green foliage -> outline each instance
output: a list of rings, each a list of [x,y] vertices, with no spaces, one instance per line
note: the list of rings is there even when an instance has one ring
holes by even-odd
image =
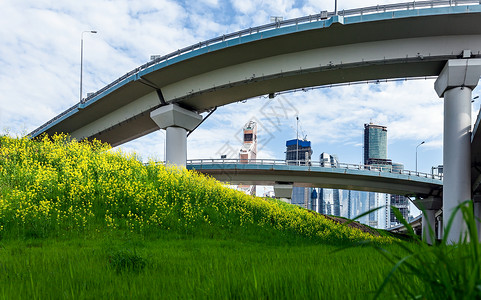
[[[113,251],[108,255],[108,261],[110,266],[118,273],[126,271],[135,272],[139,272],[144,269],[147,263],[146,259],[139,255],[135,249],[134,250],[126,249],[119,250]]]
[[[321,216],[295,206],[282,204],[278,201],[252,197],[227,188],[216,180],[182,168],[169,168],[150,162],[144,166],[135,156],[109,150],[109,146],[96,141],[86,142],[76,142],[63,134],[50,137],[45,136],[35,141],[25,138],[17,139],[4,136],[0,138],[0,236],[18,238],[76,237],[115,231],[137,233],[147,236],[156,236],[166,231],[182,234],[214,237],[230,233],[234,236],[240,234],[257,236],[261,232],[288,237],[296,236],[328,243],[340,243],[364,240],[379,242],[390,242],[391,238],[377,237],[333,222]]]
[[[378,245],[375,246],[383,256],[394,265],[378,290],[375,298],[379,297],[384,289],[388,286],[392,288],[399,299],[481,299],[481,271],[480,248],[472,201],[466,201],[457,207],[447,225],[444,234],[444,238],[438,243],[432,246],[420,240],[409,225],[402,217],[401,213],[394,206],[392,208],[397,217],[409,230],[416,243],[407,244],[400,241],[394,242],[405,250],[405,254],[401,255],[391,252]],[[467,230],[460,238],[457,244],[451,244],[448,240],[448,235],[455,213],[461,211]],[[398,285],[399,278],[408,278],[412,281],[404,285]],[[435,234],[430,227],[429,232],[432,241],[435,241]]]
[[[40,244],[34,241],[14,240],[2,241],[0,249],[0,299],[7,299],[268,299],[369,299],[382,282],[384,274],[388,273],[391,265],[370,247],[354,248],[335,254],[331,252],[338,246],[322,244],[284,245],[273,245],[260,242],[245,242],[237,240],[212,239],[196,237],[180,239],[174,235],[145,240],[141,234],[120,235],[120,231],[115,231],[113,236],[99,236],[92,239],[75,238],[58,240],[53,238],[42,239]],[[386,245],[387,249],[396,252],[403,251],[394,245]],[[114,267],[108,259],[113,253],[118,259]],[[386,295],[392,291],[387,288]]]

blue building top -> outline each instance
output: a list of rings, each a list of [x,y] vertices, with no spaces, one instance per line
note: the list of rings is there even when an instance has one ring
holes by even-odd
[[[294,140],[290,140],[286,141],[286,147],[294,145],[297,145],[297,140],[298,142],[299,147],[309,147],[311,146],[311,142],[309,141],[293,139]]]

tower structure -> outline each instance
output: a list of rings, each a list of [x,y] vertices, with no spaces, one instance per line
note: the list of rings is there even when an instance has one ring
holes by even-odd
[[[311,165],[311,157],[313,152],[311,146],[311,142],[306,140],[293,139],[286,141],[286,160],[289,165]],[[297,187],[293,187],[291,201],[291,203],[305,208],[310,208],[309,203],[311,199],[311,188]]]
[[[392,168],[392,161],[387,158],[387,126],[376,125],[372,123],[364,124],[364,164],[386,168],[385,170],[388,170]],[[369,192],[368,196],[369,202],[369,209],[374,209],[381,205],[384,206],[384,209],[369,214],[369,226],[378,227],[382,224],[378,222],[382,220],[387,228],[388,216],[390,211],[389,206],[389,195]],[[380,219],[379,214],[383,214]]]
[[[286,141],[286,160],[289,165],[310,165],[311,157],[313,152],[311,146],[311,142],[306,140],[293,139]]]
[[[405,220],[408,220],[409,216],[409,203],[408,199],[404,196],[398,195],[391,195],[390,198],[390,205],[395,207],[400,211],[402,215]],[[404,169],[404,165],[399,163],[393,163],[392,166],[392,172],[395,173],[402,173]],[[394,226],[395,225],[400,224],[400,222],[395,216],[393,212],[391,210],[390,215],[390,226]]]
[[[240,163],[250,163],[251,161],[256,159],[257,151],[257,124],[253,121],[249,121],[244,125],[243,130],[243,144],[239,152],[239,157]],[[238,188],[248,194],[255,195],[256,193],[256,187],[253,185],[238,185]]]
[[[373,124],[372,122],[368,124],[364,124],[364,164],[367,165],[384,166],[388,166],[392,165],[392,161],[389,159],[387,159],[387,127]]]
[[[247,163],[251,160],[255,160],[257,152],[257,125],[255,121],[250,121],[244,125],[243,130],[243,144],[240,150],[239,157],[242,163]]]
[[[329,211],[334,215],[337,216],[341,216],[340,203],[340,191],[337,189],[321,189],[322,197],[324,201],[324,205],[326,205],[325,200],[324,193],[328,190],[333,193],[332,194],[332,209],[330,208],[326,210]],[[339,164],[337,156],[328,154],[324,152],[320,154],[320,163],[321,167],[332,168],[336,168]]]

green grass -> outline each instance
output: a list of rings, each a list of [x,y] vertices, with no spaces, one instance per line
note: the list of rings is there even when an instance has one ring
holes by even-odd
[[[394,289],[395,294],[404,299],[481,299],[481,247],[478,237],[476,221],[480,221],[474,215],[474,207],[473,202],[468,200],[458,205],[447,222],[442,240],[438,241],[432,246],[420,241],[419,237],[415,236],[412,229],[402,217],[400,211],[393,207],[394,212],[409,230],[411,237],[417,242],[409,244],[399,241],[394,242],[405,251],[403,255],[388,250],[381,246],[375,246],[386,259],[391,262],[394,266],[378,290],[375,298],[379,298],[386,285]],[[448,240],[448,234],[456,213],[461,213],[467,229],[454,244]],[[397,281],[400,277],[409,279],[405,285],[397,285]],[[428,229],[432,241],[436,241],[433,229]]]
[[[370,299],[392,266],[386,261],[381,259],[381,255],[369,247],[354,248],[336,252],[339,246],[316,244],[307,241],[298,245],[281,245],[274,243],[245,242],[233,239],[226,240],[182,237],[174,235],[149,240],[137,235],[101,237],[93,239],[72,239],[64,240],[44,239],[2,241],[0,251],[0,298],[5,299],[43,299],[47,298],[88,299],[110,298],[115,299],[148,298],[177,299],[207,298],[234,299]],[[392,250],[399,252],[394,246],[387,246]],[[121,263],[122,259],[131,263]]]
[[[438,299],[444,296],[453,299],[481,298],[480,244],[462,241],[456,246],[447,245],[429,246],[414,238],[414,242],[399,241],[389,236],[374,236],[332,221],[318,214],[276,200],[253,197],[229,189],[213,179],[184,169],[168,168],[151,163],[144,165],[133,155],[110,151],[108,146],[95,141],[78,143],[62,135],[33,141],[25,138],[0,137],[0,299],[96,299],[101,298],[124,299],[142,298],[181,299],[203,298],[240,299],[367,299],[375,297],[390,299]],[[469,225],[471,242],[476,235],[472,207],[461,208]]]

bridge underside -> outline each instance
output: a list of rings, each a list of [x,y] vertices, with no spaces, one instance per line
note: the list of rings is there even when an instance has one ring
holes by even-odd
[[[277,168],[269,168],[264,166],[239,168],[230,168],[227,166],[222,167],[210,168],[203,166],[188,165],[187,167],[209,175],[220,181],[232,184],[253,185],[262,185],[273,186],[277,183],[293,183],[294,186],[305,187],[314,187],[377,192],[399,195],[424,197],[433,196],[440,196],[442,189],[442,181],[430,179],[384,172],[376,172],[361,170],[350,170],[318,168],[314,168],[310,171],[305,167],[298,167],[300,170],[292,170],[297,168],[289,165],[290,170],[284,170]]]
[[[353,22],[340,18],[332,24],[321,21],[257,33],[196,50],[179,57],[175,62],[164,62],[134,74],[113,88],[78,106],[69,116],[51,124],[44,132],[51,134],[58,132],[69,132],[77,139],[96,138],[115,146],[157,130],[158,126],[150,118],[150,111],[173,102],[185,108],[199,112],[204,112],[216,107],[257,96],[305,87],[378,79],[426,76],[438,76],[447,60],[460,57],[464,50],[471,50],[471,57],[481,57],[481,13],[470,12],[453,14],[392,18],[391,13],[379,14],[380,20]]]

